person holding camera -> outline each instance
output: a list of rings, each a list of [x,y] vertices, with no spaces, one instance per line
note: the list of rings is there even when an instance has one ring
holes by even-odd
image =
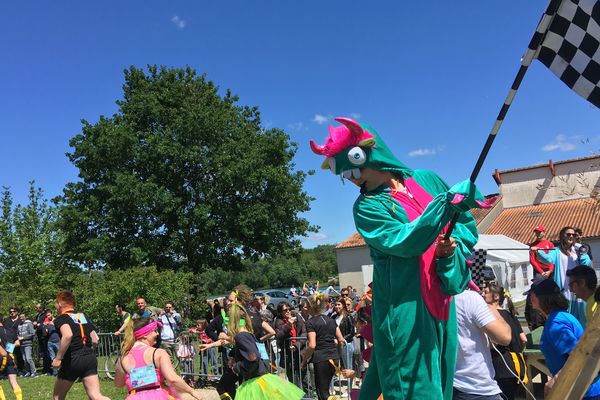
[[[176,352],[177,350],[177,345],[176,340],[181,332],[182,324],[182,316],[177,312],[175,310],[172,303],[166,303],[165,306],[164,311],[160,317],[160,321],[162,322],[162,326],[160,334],[161,340],[160,346],[165,349],[171,349]]]

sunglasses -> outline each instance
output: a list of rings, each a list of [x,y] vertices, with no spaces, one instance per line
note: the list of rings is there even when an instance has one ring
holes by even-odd
[[[576,237],[579,236],[574,233],[565,233],[564,236],[567,237]]]
[[[281,312],[287,312],[291,310],[289,308],[285,308],[281,310],[283,311]]]

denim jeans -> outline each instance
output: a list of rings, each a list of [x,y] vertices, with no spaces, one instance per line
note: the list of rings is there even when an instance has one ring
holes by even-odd
[[[23,345],[25,346],[21,346],[23,359],[26,368],[27,368],[29,373],[33,375],[37,373],[34,361],[33,362],[32,351],[32,346],[30,345]]]
[[[53,361],[59,349],[59,343],[57,342],[50,342],[49,340],[48,345],[48,352],[50,360]],[[54,376],[58,373],[58,369],[54,368],[52,368],[52,372]]]
[[[354,342],[347,342],[346,346],[343,347],[341,351],[342,352],[343,368],[348,369],[353,369]]]
[[[207,350],[202,352],[203,373],[204,373],[209,376],[209,359],[212,366],[212,373],[213,375],[217,375],[217,366],[218,366],[216,353],[216,349],[215,348],[211,348]]]

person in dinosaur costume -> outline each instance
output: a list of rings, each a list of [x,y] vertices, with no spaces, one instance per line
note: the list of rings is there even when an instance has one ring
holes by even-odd
[[[311,139],[310,146],[314,153],[327,157],[322,166],[360,186],[360,194],[352,207],[356,228],[367,244],[374,264],[372,318],[374,344],[370,364],[360,395],[360,400],[375,399],[382,393],[385,400],[400,399],[451,399],[455,364],[457,353],[457,332],[455,308],[451,296],[462,292],[470,281],[470,271],[465,263],[478,239],[475,222],[468,209],[491,206],[468,179],[450,188],[439,176],[429,170],[412,170],[400,162],[372,128],[348,118],[335,118],[343,125],[329,128],[329,134],[324,145],[317,145]],[[441,236],[455,212],[460,214],[450,239],[446,240]]]

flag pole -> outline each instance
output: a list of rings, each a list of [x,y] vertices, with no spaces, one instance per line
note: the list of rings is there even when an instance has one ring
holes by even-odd
[[[495,122],[480,154],[470,177],[470,181],[474,183],[477,178],[480,171],[504,119],[511,105],[531,62],[533,61],[551,23],[562,1],[563,0],[550,0],[550,1],[531,39],[527,50],[521,60],[521,65],[504,102],[499,112]],[[449,238],[460,214],[456,213],[450,222],[445,236],[445,240]]]

